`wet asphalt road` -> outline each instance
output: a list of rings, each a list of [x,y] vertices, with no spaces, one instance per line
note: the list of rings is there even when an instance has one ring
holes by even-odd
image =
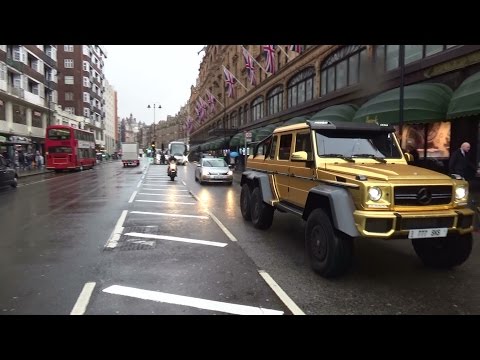
[[[182,183],[182,173],[173,182],[166,178],[166,166],[159,166],[141,167],[123,169],[119,161],[100,165],[93,170],[67,174],[45,175],[23,178],[17,190],[0,189],[1,232],[0,271],[0,311],[4,314],[70,314],[75,307],[86,283],[94,283],[93,291],[88,299],[84,314],[258,314],[289,314],[290,312],[261,277],[256,266],[237,244],[229,239]],[[120,234],[114,236],[116,225],[124,212]],[[144,293],[153,294],[153,298],[145,299]],[[192,244],[191,239],[204,241]]]
[[[292,215],[275,212],[273,226],[267,231],[259,231],[242,219],[239,208],[240,185],[235,181],[233,185],[200,185],[194,181],[194,163],[179,168],[179,176],[173,183],[165,177],[165,166],[150,165],[141,184],[142,167],[123,169],[119,161],[98,166],[95,170],[78,173],[41,175],[22,179],[18,190],[0,189],[0,284],[0,313],[5,314],[70,314],[85,284],[91,282],[96,283],[84,314],[224,314],[233,312],[231,305],[244,305],[247,312],[264,309],[286,314],[292,313],[260,276],[258,270],[265,270],[305,314],[480,314],[479,266],[480,254],[477,234],[472,255],[465,264],[455,270],[441,271],[425,268],[416,256],[409,241],[382,242],[371,240],[356,241],[354,266],[346,276],[335,280],[326,280],[313,273],[306,262],[303,241],[304,222]],[[209,210],[239,241],[233,243],[209,215]],[[123,212],[126,212],[120,235],[111,236]],[[184,242],[185,238],[213,242],[204,244]],[[205,308],[205,300],[213,301],[214,310]],[[192,216],[182,217],[162,215],[157,213]],[[142,296],[153,296],[154,300],[145,300]],[[177,304],[189,300],[189,305]]]

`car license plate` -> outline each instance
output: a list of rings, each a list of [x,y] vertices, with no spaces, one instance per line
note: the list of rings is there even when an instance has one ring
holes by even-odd
[[[448,228],[432,228],[428,229],[413,229],[409,231],[409,236],[407,237],[411,239],[418,238],[429,238],[442,237],[446,237],[448,232]]]

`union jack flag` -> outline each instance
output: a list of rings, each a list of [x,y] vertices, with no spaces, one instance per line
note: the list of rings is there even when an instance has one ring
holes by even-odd
[[[211,113],[214,113],[215,111],[215,98],[207,89],[207,96],[209,108]]]
[[[295,52],[299,53],[300,54],[303,50],[303,45],[290,45],[289,50]]]
[[[185,127],[186,132],[189,134],[193,128],[193,121],[192,117],[188,116],[186,120]]]
[[[233,98],[235,94],[234,91],[234,87],[236,83],[236,80],[232,73],[225,67],[223,67],[225,77],[225,81],[227,85],[228,89],[227,90],[227,95],[232,98]]]
[[[256,85],[256,81],[255,70],[253,60],[250,54],[246,49],[242,47],[243,55],[245,62],[245,66],[247,70],[249,80],[251,85],[255,86]]]
[[[263,45],[263,50],[265,55],[266,61],[266,72],[273,74],[275,73],[275,45]]]
[[[205,115],[204,110],[202,105],[199,101],[199,99],[197,99],[196,102],[195,111],[197,115],[197,117],[200,123],[202,123],[203,119]]]
[[[203,114],[202,118],[205,117],[206,117],[207,113],[208,105],[202,97],[199,97],[200,104],[202,108],[202,112]]]

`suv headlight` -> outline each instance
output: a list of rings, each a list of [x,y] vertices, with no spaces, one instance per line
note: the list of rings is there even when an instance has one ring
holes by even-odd
[[[375,201],[376,201],[380,200],[382,196],[382,192],[380,188],[375,186],[374,187],[370,187],[368,190],[368,195],[370,200]]]
[[[467,197],[468,191],[466,187],[462,186],[459,186],[455,188],[455,200],[459,200],[463,199]]]

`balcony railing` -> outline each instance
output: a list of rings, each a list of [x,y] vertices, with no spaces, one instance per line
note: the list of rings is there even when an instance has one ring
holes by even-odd
[[[12,85],[8,85],[8,92],[13,95],[17,96],[23,99],[25,97],[24,94],[24,89],[13,87]]]
[[[7,57],[6,60],[6,64],[10,66],[11,66],[17,70],[21,72],[24,72],[24,68],[25,64],[19,61],[17,61],[11,58]]]

